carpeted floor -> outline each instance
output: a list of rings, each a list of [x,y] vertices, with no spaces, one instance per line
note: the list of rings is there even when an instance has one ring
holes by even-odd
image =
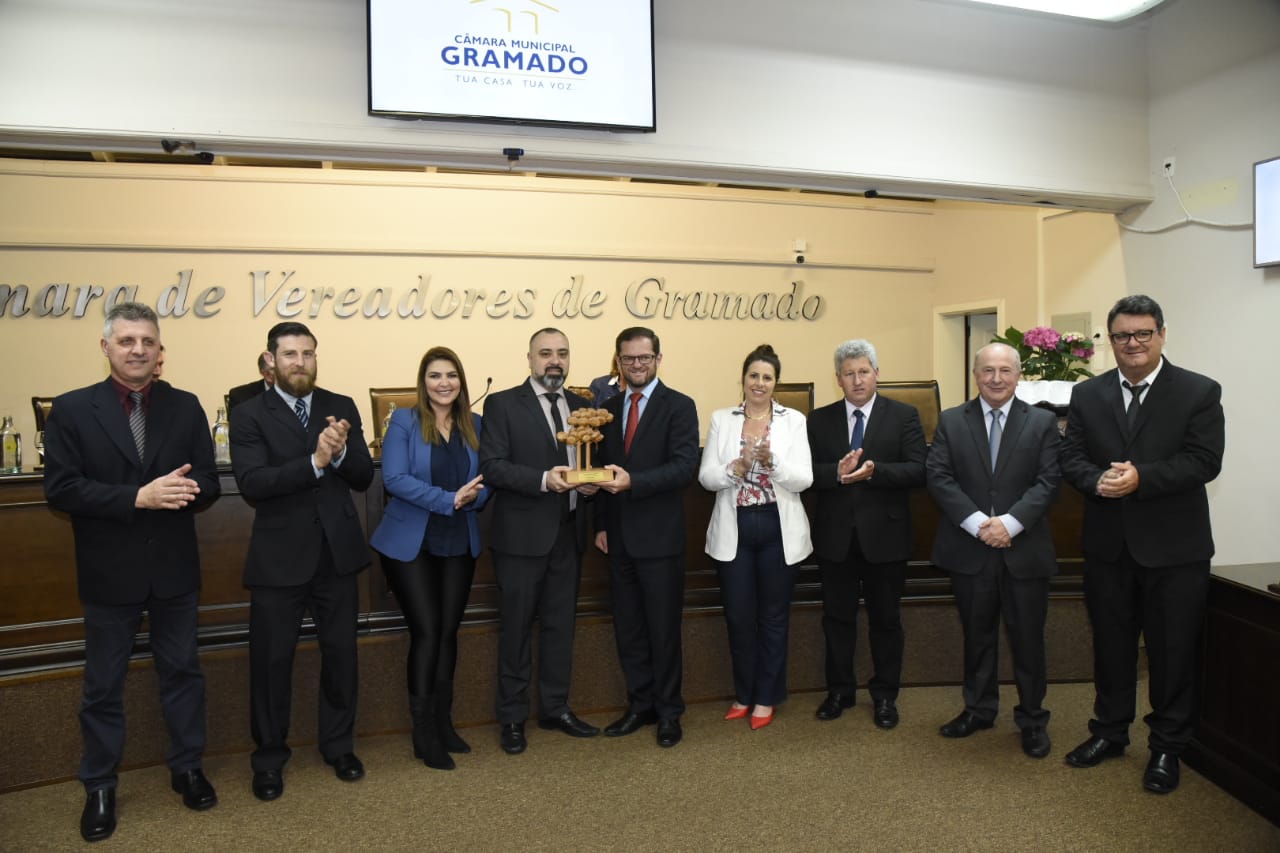
[[[769,850],[1196,851],[1280,851],[1280,829],[1184,766],[1181,789],[1164,798],[1142,791],[1145,727],[1136,726],[1137,749],[1088,771],[1065,766],[1062,756],[1085,737],[1093,687],[1055,684],[1048,691],[1054,752],[1040,762],[1023,756],[1011,718],[1012,688],[1001,692],[1005,708],[995,728],[959,742],[940,738],[936,728],[961,708],[958,687],[908,689],[899,700],[903,723],[888,733],[873,727],[868,706],[860,704],[837,721],[822,723],[812,716],[821,694],[794,695],[771,726],[753,734],[744,721],[725,723],[721,704],[693,706],[684,718],[685,741],[673,750],[658,749],[651,726],[623,739],[576,740],[529,725],[529,751],[513,758],[500,752],[494,725],[463,730],[474,749],[453,772],[431,771],[412,758],[407,735],[366,738],[357,743],[369,775],[357,784],[340,783],[311,747],[299,747],[285,773],[286,795],[272,804],[253,799],[246,755],[210,757],[205,769],[221,796],[219,806],[199,815],[183,808],[162,766],[124,773],[118,787],[120,828],[97,848],[141,851],[342,850],[599,850],[644,851],[763,849]],[[73,782],[0,795],[0,851],[31,851],[84,847],[77,832],[83,790]],[[589,719],[601,727],[615,716],[601,713]]]

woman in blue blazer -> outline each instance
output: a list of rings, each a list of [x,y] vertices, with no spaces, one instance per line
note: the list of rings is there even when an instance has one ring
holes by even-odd
[[[418,369],[416,408],[396,410],[383,437],[382,466],[385,490],[391,497],[371,539],[408,626],[411,637],[407,668],[415,756],[434,769],[454,769],[450,752],[465,753],[471,749],[455,730],[451,718],[458,629],[465,609],[481,545],[476,514],[490,497],[478,472],[478,445],[482,419],[470,411],[469,390],[460,358],[449,348],[435,347],[425,352]]]

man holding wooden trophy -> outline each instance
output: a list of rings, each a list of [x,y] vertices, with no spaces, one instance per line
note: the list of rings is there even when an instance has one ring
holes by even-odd
[[[608,555],[615,637],[628,695],[627,712],[604,730],[607,736],[626,736],[646,725],[657,725],[657,745],[672,748],[683,738],[679,719],[683,712],[681,622],[684,595],[685,545],[684,492],[695,477],[700,459],[697,414],[692,399],[664,385],[656,376],[662,357],[657,336],[650,328],[630,327],[616,337],[615,352],[623,390],[605,404],[605,420],[585,413],[584,426],[589,432],[583,476],[595,476],[598,469],[590,469],[590,444],[600,442],[597,460],[604,469],[595,500],[596,546]]]

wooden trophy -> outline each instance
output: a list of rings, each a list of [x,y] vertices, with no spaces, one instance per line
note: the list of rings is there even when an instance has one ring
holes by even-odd
[[[614,480],[614,472],[608,469],[591,467],[591,448],[604,438],[598,427],[613,421],[612,414],[602,409],[580,408],[571,412],[569,416],[569,430],[557,433],[557,439],[568,445],[580,448],[578,455],[578,468],[565,473],[564,478],[569,484],[598,483]]]

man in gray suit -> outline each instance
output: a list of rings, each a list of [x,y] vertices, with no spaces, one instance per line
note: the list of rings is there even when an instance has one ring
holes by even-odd
[[[992,727],[999,706],[997,654],[1001,616],[1005,622],[1014,660],[1014,674],[1020,702],[1013,712],[1026,755],[1041,759],[1049,753],[1048,712],[1041,706],[1047,689],[1044,632],[1050,578],[1056,571],[1056,557],[1046,516],[1062,479],[1058,461],[1059,435],[1054,414],[1013,398],[1021,370],[1017,351],[1007,345],[991,343],[978,350],[973,371],[980,397],[942,413],[926,466],[926,483],[941,511],[932,560],[950,574],[964,634],[964,711],[939,729],[944,737],[961,738]]]

